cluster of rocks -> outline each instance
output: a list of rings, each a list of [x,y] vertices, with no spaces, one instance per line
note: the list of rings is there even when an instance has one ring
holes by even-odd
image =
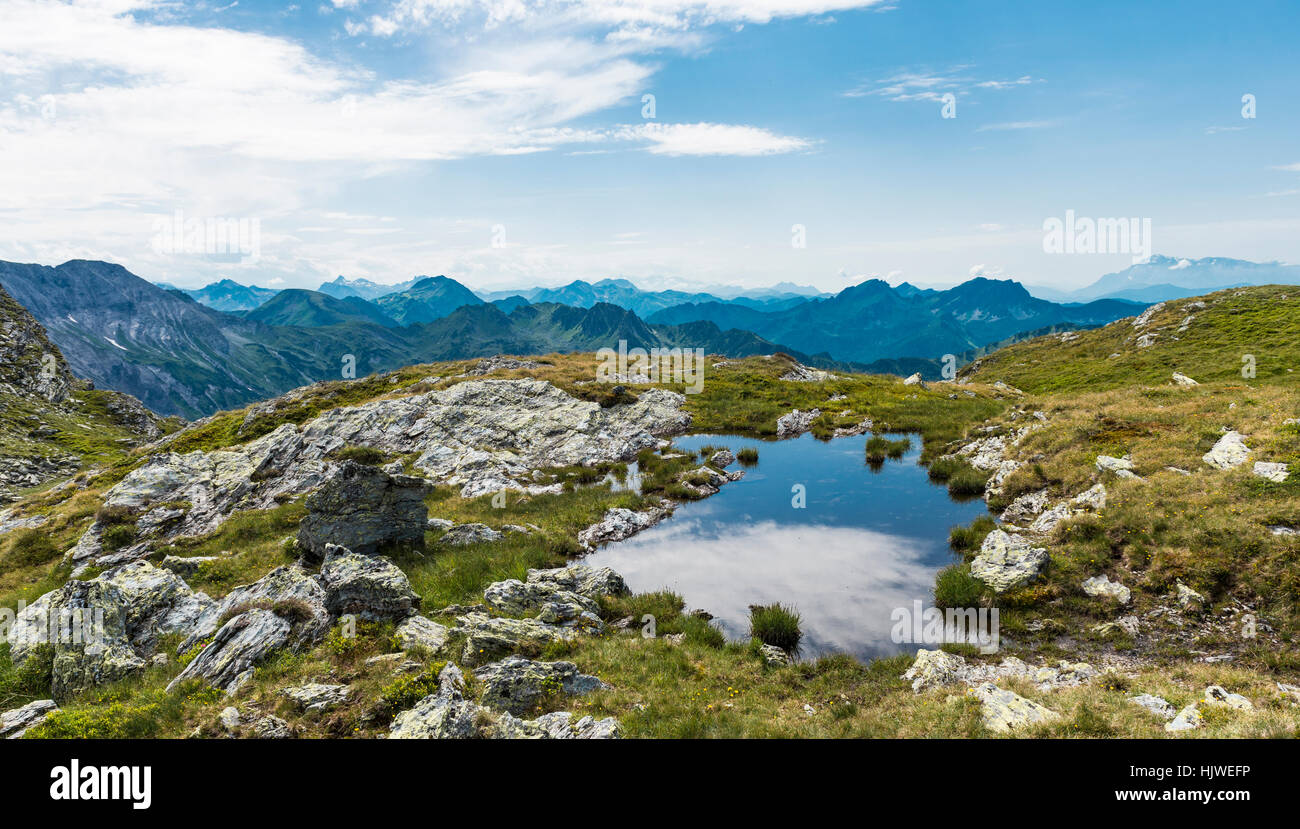
[[[491,584],[484,592],[484,607],[458,615],[452,630],[415,616],[398,629],[397,639],[436,653],[445,649],[448,633],[465,638],[459,664],[471,666],[483,689],[478,702],[467,698],[462,668],[450,662],[439,676],[439,689],[394,719],[389,738],[605,738],[622,736],[616,719],[574,718],[569,712],[548,713],[531,720],[517,719],[559,698],[584,694],[608,687],[599,678],[582,673],[574,663],[537,661],[521,654],[576,637],[604,633],[605,627],[598,614],[597,598],[628,593],[622,577],[613,570],[576,565],[569,567],[528,571],[525,581],[511,579]]]
[[[819,382],[839,379],[836,375],[826,371],[812,368],[796,362],[785,373],[780,376],[779,380],[794,382]]]
[[[248,444],[209,452],[159,453],[108,491],[105,504],[128,510],[142,522],[163,505],[186,504],[159,529],[159,539],[210,534],[236,511],[269,508],[337,481],[315,497],[317,517],[307,522],[305,543],[319,551],[325,542],[356,540],[344,537],[356,523],[374,525],[391,520],[397,539],[417,537],[414,503],[422,481],[385,472],[340,472],[330,454],[348,445],[396,453],[419,453],[411,466],[428,481],[459,486],[465,498],[508,489],[531,491],[530,477],[540,469],[630,459],[641,449],[658,447],[662,437],[686,430],[691,417],[681,409],[685,396],[660,389],[645,390],[635,403],[608,408],[570,396],[549,383],[535,380],[476,380],[421,394],[332,409],[300,426],[288,422]],[[73,555],[78,563],[96,561],[99,528],[93,527]],[[362,495],[364,502],[350,503],[348,494]],[[382,482],[361,479],[388,474]]]
[[[1030,665],[1016,657],[1007,657],[997,664],[969,661],[960,655],[938,650],[918,649],[916,660],[901,677],[911,681],[913,691],[917,693],[958,684],[972,685],[1014,678],[1024,678],[1034,683],[1042,690],[1076,686],[1088,683],[1102,673],[1088,663],[1060,661],[1056,667]]]
[[[443,668],[438,678],[439,690],[423,699],[412,708],[397,715],[389,732],[389,739],[467,739],[474,738],[507,739],[527,738],[540,739],[593,739],[622,737],[621,727],[614,718],[596,720],[588,716],[574,721],[570,712],[556,712],[543,715],[531,720],[521,720],[507,710],[497,711],[466,698],[466,687],[463,673],[453,662]],[[498,686],[499,691],[509,688],[507,683]]]

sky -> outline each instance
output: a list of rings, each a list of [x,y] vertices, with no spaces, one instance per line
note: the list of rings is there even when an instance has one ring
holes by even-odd
[[[111,260],[150,280],[194,288],[221,278],[272,287],[313,287],[338,275],[396,284],[417,275],[447,274],[480,291],[623,276],[646,288],[764,287],[784,280],[833,292],[868,278],[942,287],[982,274],[1069,291],[1134,262],[1134,250],[1047,252],[1044,223],[1067,216],[1150,222],[1148,253],[1300,262],[1300,17],[1293,2],[928,2],[924,0],[377,0],[166,2],[159,0],[0,0],[0,259],[54,265],[75,257]],[[194,230],[228,232],[212,240]]]

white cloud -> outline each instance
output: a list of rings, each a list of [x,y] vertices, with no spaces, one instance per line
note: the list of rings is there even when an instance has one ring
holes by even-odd
[[[799,151],[811,148],[811,142],[802,138],[780,135],[757,127],[707,123],[685,124],[665,124],[654,123],[626,128],[620,133],[629,138],[645,139],[651,142],[648,149],[650,153],[673,156],[702,156],[717,155],[758,156]]]
[[[946,93],[962,97],[977,88],[997,91],[1028,85],[1039,81],[1027,75],[1009,80],[976,80],[967,71],[975,67],[967,65],[957,65],[942,73],[925,70],[900,72],[890,77],[862,84],[841,94],[847,97],[879,96],[895,102],[941,101]]]

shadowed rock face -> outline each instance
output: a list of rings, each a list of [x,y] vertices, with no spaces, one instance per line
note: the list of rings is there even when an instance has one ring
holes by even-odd
[[[347,461],[320,488],[306,499],[308,512],[299,526],[298,545],[311,559],[324,559],[327,544],[336,544],[363,555],[375,554],[382,545],[390,543],[422,545],[427,518],[427,510],[423,499],[427,487],[423,479],[402,475],[390,475],[377,468]]]

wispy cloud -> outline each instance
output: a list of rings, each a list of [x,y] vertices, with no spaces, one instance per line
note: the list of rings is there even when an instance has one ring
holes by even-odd
[[[1028,130],[1054,127],[1060,123],[1056,120],[1029,120],[984,124],[977,128],[976,132],[995,131]]]
[[[975,67],[968,65],[957,65],[941,73],[926,70],[900,72],[890,77],[863,83],[841,94],[848,98],[879,96],[895,102],[928,101],[940,101],[946,93],[957,97],[967,95],[978,89],[997,91],[1025,86],[1042,81],[1027,75],[1005,80],[993,79],[980,80],[968,72]]]

